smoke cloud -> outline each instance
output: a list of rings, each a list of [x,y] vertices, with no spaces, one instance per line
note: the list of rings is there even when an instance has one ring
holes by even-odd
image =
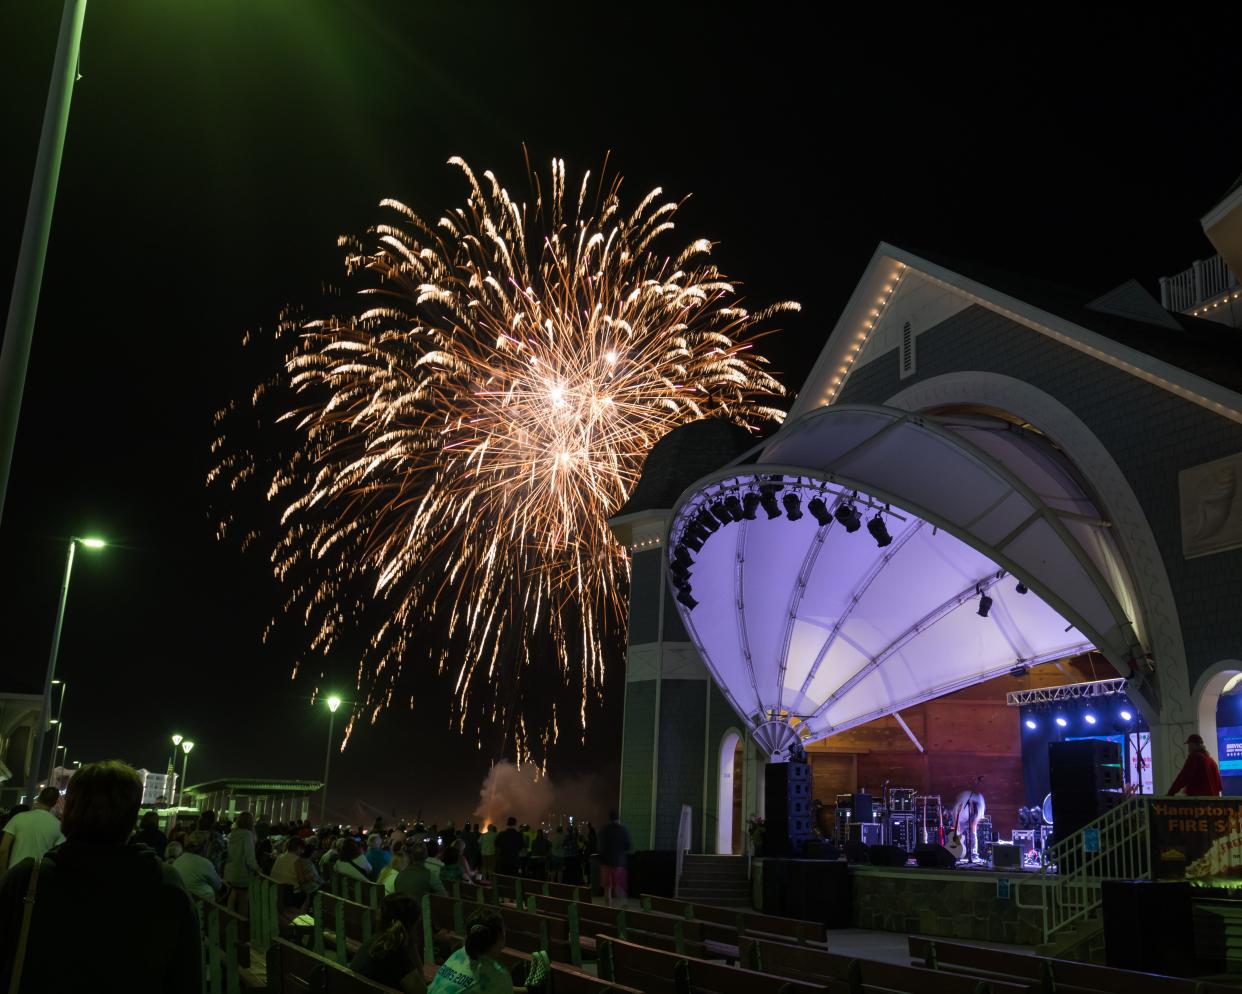
[[[482,784],[479,803],[474,814],[485,824],[492,823],[502,830],[508,817],[515,817],[519,823],[552,826],[566,824],[571,816],[578,822],[601,824],[606,821],[608,812],[616,803],[601,776],[571,777],[557,784],[542,774],[538,767],[529,764],[519,768],[509,760],[501,760],[491,767]]]

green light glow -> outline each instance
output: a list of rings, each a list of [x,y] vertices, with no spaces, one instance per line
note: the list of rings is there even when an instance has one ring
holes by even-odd
[[[179,734],[174,734],[171,739],[174,746],[180,745],[183,739],[183,736]]]
[[[330,712],[335,713],[341,703],[341,699],[337,696],[333,695],[328,698],[327,702]]]
[[[186,740],[181,743],[181,746],[184,752],[188,755],[193,748],[195,744],[194,742]]]
[[[106,542],[99,538],[90,537],[80,539],[81,544],[87,548],[95,550],[101,549],[106,547]]]

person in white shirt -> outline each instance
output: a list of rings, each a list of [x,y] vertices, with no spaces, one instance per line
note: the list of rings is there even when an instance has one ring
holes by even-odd
[[[214,866],[202,853],[210,841],[208,833],[204,831],[195,831],[186,840],[183,851],[171,864],[182,880],[188,892],[205,899],[215,901],[223,885],[221,879]]]
[[[357,843],[351,838],[346,837],[342,844],[339,857],[334,868],[334,872],[339,875],[355,879],[360,879],[368,882],[372,881],[370,864],[362,853]]]
[[[28,858],[40,860],[45,853],[64,840],[59,819],[52,810],[61,798],[57,787],[47,786],[40,793],[32,810],[15,815],[4,827],[0,840],[0,873]]]

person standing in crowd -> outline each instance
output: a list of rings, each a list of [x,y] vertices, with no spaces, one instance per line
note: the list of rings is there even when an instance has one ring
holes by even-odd
[[[620,823],[616,811],[609,813],[609,822],[601,831],[598,838],[601,881],[608,906],[613,906],[614,895],[624,900],[628,891],[627,868],[627,855],[633,848],[631,838],[627,828]]]
[[[581,865],[580,840],[577,827],[571,823],[569,830],[565,834],[562,844],[563,870],[563,882],[576,886],[582,882]]]
[[[224,886],[212,863],[201,854],[208,843],[207,832],[196,831],[187,838],[182,851],[171,864],[182,880],[188,892],[208,900],[215,901]]]
[[[540,827],[529,845],[529,850],[527,875],[538,880],[546,880],[548,861],[551,852],[551,845],[545,831]]]
[[[251,882],[258,870],[255,847],[254,816],[250,811],[244,811],[237,816],[236,823],[229,835],[223,880],[229,884],[228,907],[243,916],[248,913],[248,893]]]
[[[393,846],[393,858],[389,865],[382,870],[377,882],[384,887],[386,893],[390,894],[395,892],[395,884],[397,876],[409,865],[406,845]]]
[[[350,970],[368,979],[409,994],[425,994],[427,989],[418,952],[421,911],[419,902],[404,894],[390,894],[382,900],[380,931],[356,953],[349,965]]]
[[[383,837],[377,833],[372,833],[368,839],[368,848],[365,855],[371,867],[373,877],[378,879],[381,872],[392,861],[392,854],[383,848]],[[383,820],[377,819],[377,824]]]
[[[1181,770],[1167,794],[1175,795],[1185,788],[1187,796],[1217,797],[1221,795],[1223,788],[1218,763],[1207,751],[1202,737],[1197,734],[1190,734],[1185,743],[1188,748],[1188,756]]]
[[[408,866],[399,873],[394,883],[394,892],[407,895],[420,902],[423,896],[433,893],[442,896],[447,896],[442,883],[432,875],[426,864],[427,850],[424,843],[417,842],[407,847]]]
[[[439,840],[440,836],[434,836],[427,841],[427,853],[426,866],[438,884],[442,882],[441,872],[445,865],[442,858],[443,847]]]
[[[38,859],[64,839],[60,819],[53,813],[53,809],[60,800],[60,793],[55,786],[47,786],[40,791],[32,810],[17,814],[7,822],[0,837],[0,872],[28,858]]]
[[[496,872],[503,875],[517,876],[520,866],[520,859],[524,846],[522,835],[518,830],[516,818],[511,816],[507,820],[507,826],[505,830],[499,833],[495,843],[496,851]]]
[[[219,827],[216,822],[216,814],[214,810],[209,809],[203,811],[199,818],[197,828],[208,833],[209,840],[203,855],[211,861],[218,874],[223,873],[227,849]]]
[[[550,840],[550,849],[547,859],[548,875],[550,880],[560,883],[563,879],[565,832],[564,825],[558,825],[554,837]]]
[[[159,828],[157,811],[148,811],[142,815],[139,825],[139,828],[130,841],[147,845],[154,850],[161,859],[165,858],[165,853],[168,839]]]
[[[92,988],[171,994],[200,991],[202,985],[200,925],[193,903],[176,871],[146,846],[126,844],[136,822],[144,786],[137,770],[119,761],[90,763],[77,770],[70,781],[64,803],[63,831],[67,841],[37,862],[30,858],[9,869],[0,882],[0,975],[7,990],[24,994]],[[30,908],[29,931],[22,946],[23,914]],[[22,973],[15,977],[14,963],[21,956]]]
[[[479,838],[479,847],[484,874],[489,880],[495,877],[497,866],[497,842],[498,834],[495,824],[488,824],[487,829]]]

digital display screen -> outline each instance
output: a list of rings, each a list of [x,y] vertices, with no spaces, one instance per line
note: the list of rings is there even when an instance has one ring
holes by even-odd
[[[1218,728],[1218,748],[1219,766],[1222,773],[1235,775],[1242,774],[1242,726],[1227,726]]]

